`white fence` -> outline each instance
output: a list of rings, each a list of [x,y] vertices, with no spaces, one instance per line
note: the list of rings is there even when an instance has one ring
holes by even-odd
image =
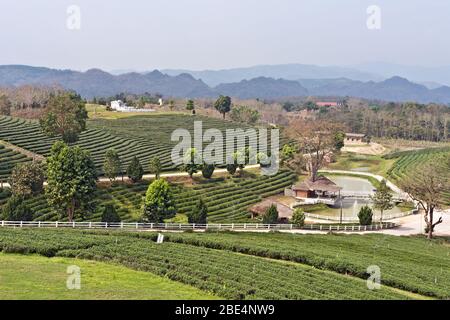
[[[66,222],[22,221],[1,221],[0,227],[27,228],[66,228],[89,229],[107,229],[140,230],[153,230],[157,231],[164,230],[180,231],[189,230],[196,230],[200,231],[213,230],[254,231],[267,231],[296,230],[342,231],[367,231],[393,228],[397,226],[395,223],[389,222],[380,223],[366,226],[356,225],[319,224],[312,224],[301,227],[291,224],[265,224],[243,223],[219,224],[189,224],[167,223],[126,223],[122,222],[118,223],[92,222]]]
[[[413,210],[392,214],[384,214],[383,216],[383,220],[390,220],[402,217],[408,216],[413,214],[417,214],[419,210],[418,209],[413,209]],[[329,216],[316,214],[308,213],[305,212],[305,216],[309,218],[320,220],[335,221],[340,221],[340,217],[338,215],[336,216]],[[342,219],[343,222],[353,222],[358,221],[358,217],[347,217],[343,216]],[[379,219],[381,217],[378,215],[374,215],[373,220]]]

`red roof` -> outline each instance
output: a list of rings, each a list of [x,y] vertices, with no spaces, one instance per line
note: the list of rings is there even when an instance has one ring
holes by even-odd
[[[336,102],[317,102],[316,105],[320,107],[325,106],[338,106],[338,103]]]

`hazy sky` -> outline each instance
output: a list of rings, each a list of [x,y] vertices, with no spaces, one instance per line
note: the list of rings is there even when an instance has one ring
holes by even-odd
[[[10,0],[0,0],[0,64],[23,64],[84,70],[95,66],[106,70],[121,69],[147,70],[169,68],[214,69],[265,64],[299,63],[325,65],[351,65],[365,62],[382,61],[406,64],[431,66],[450,65],[450,0],[231,0]],[[368,30],[366,23],[368,16],[366,10],[369,5],[378,5],[381,10],[381,30]],[[80,7],[80,30],[70,30],[67,26],[67,9],[71,4]]]

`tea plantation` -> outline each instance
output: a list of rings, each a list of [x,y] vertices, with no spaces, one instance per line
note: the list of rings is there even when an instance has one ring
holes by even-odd
[[[176,182],[172,183],[178,213],[185,214],[191,210],[200,197],[204,200],[208,208],[208,222],[244,222],[249,221],[248,207],[257,202],[262,198],[283,192],[284,188],[292,184],[296,176],[286,170],[274,176],[254,176],[250,174],[243,177],[214,178],[210,180],[204,180],[192,186]],[[78,216],[76,220],[95,221],[100,221],[103,208],[106,204],[113,204],[116,208],[121,219],[125,222],[134,222],[140,220],[143,206],[143,201],[149,182],[145,181],[135,184],[119,183],[112,185],[100,185],[96,192],[95,200],[90,206],[95,209],[90,213],[85,213],[83,217]],[[45,195],[41,194],[29,198],[24,202],[34,211],[34,220],[43,221],[49,221],[64,220],[48,204]],[[9,190],[5,189],[0,194],[0,206],[10,195]]]
[[[145,233],[136,234],[96,232],[73,230],[31,229],[10,229],[0,228],[0,249],[5,253],[38,254],[50,257],[54,256],[86,259],[118,264],[137,270],[149,272],[186,284],[227,299],[399,299],[424,298],[410,292],[392,288],[386,285],[377,290],[369,290],[364,279],[327,270],[322,270],[303,263],[282,261],[277,258],[268,259],[249,252],[242,254],[221,248],[213,249],[202,246],[168,241],[158,245],[153,241],[156,235]],[[302,247],[304,236],[292,236],[291,246]],[[259,241],[269,244],[279,240],[271,235],[267,235]],[[348,245],[342,253],[351,250],[357,239],[348,236]],[[320,253],[322,238],[317,237],[313,247],[317,247]],[[403,246],[407,247],[407,238]],[[335,236],[322,236],[332,238]]]
[[[0,144],[0,180],[4,181],[8,178],[11,173],[12,169],[18,164],[31,161],[32,159],[14,150],[5,147],[4,145]]]

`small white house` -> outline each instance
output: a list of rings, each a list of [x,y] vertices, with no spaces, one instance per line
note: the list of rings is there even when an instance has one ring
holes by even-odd
[[[120,100],[115,100],[117,101],[111,101],[110,105],[112,110],[118,111],[121,112],[152,112],[155,110],[151,109],[139,109],[132,107],[127,106],[124,102]]]

